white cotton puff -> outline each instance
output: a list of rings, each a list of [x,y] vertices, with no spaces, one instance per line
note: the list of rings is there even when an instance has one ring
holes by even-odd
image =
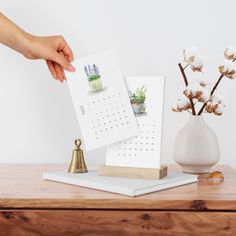
[[[197,99],[201,102],[205,102],[204,103],[208,101],[210,97],[210,94],[208,90],[202,87],[201,91],[202,93],[199,99]]]
[[[188,85],[185,90],[185,95],[195,97],[200,90],[202,88],[200,88],[201,86],[197,83],[192,83]]]
[[[222,115],[224,107],[225,107],[223,96],[216,94],[214,95],[213,95],[207,104],[205,108],[205,109],[208,113],[212,113],[216,115]]]
[[[224,97],[221,95],[215,94],[217,95],[213,95],[211,99],[211,102],[213,106],[217,104],[221,104],[224,108],[225,106]]]
[[[222,73],[230,72],[231,71],[235,69],[235,65],[232,61],[226,60],[224,60],[220,65],[221,68],[222,66]]]
[[[220,73],[221,73],[225,76],[231,79],[235,79],[236,77],[236,68],[234,62],[233,62],[229,60],[224,60],[219,67],[219,69]]]
[[[183,50],[184,60],[189,64],[193,61],[198,53],[198,49],[195,47],[187,47],[187,48]]]
[[[227,47],[224,51],[224,54],[226,58],[226,59],[230,60],[234,60],[236,57],[236,47],[232,46]]]
[[[209,83],[205,86],[203,87],[210,93],[212,89],[211,84]]]
[[[180,111],[189,109],[190,105],[189,99],[186,97],[184,96],[180,96],[182,97],[178,99],[177,100],[172,107],[173,112],[174,111],[176,111],[180,112]]]
[[[207,102],[209,100],[210,96],[210,92],[199,84],[200,83],[192,83],[188,85],[184,91],[184,93],[187,97],[191,98],[195,98],[200,102]]]
[[[193,71],[201,71],[204,65],[204,62],[205,60],[203,56],[199,54],[197,54],[192,62],[190,62],[191,67]]]
[[[201,86],[208,90],[209,92],[211,88],[211,84],[207,80],[198,78],[194,78],[192,81],[192,83],[197,83],[201,85],[199,86]]]
[[[177,102],[181,107],[185,106],[189,104],[189,99],[185,96],[180,96],[182,97],[178,99]]]
[[[193,78],[192,81],[192,83],[199,83],[201,86],[205,87],[208,83],[209,82],[204,79],[198,78]]]
[[[214,114],[218,115],[222,115],[223,111],[223,107],[224,109],[223,105],[220,104],[219,103],[214,111]]]
[[[236,77],[236,68],[234,62],[233,62],[229,60],[224,60],[219,67],[219,69],[220,73],[221,73],[225,76],[231,79],[235,79]]]
[[[181,109],[180,111],[177,103],[176,102],[172,107],[172,111],[179,112],[183,111]]]
[[[230,79],[236,79],[236,73],[235,73],[231,75]],[[235,70],[236,72],[236,67]]]

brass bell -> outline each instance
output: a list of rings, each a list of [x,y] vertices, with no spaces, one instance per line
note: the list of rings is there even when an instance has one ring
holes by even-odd
[[[76,147],[73,151],[72,154],[72,158],[68,171],[70,173],[84,173],[88,172],[84,158],[83,151],[80,147],[81,145],[81,141],[82,140],[78,139],[74,141],[76,142],[75,143]]]

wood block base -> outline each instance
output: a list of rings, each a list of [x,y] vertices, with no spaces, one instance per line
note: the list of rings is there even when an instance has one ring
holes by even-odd
[[[140,168],[128,167],[108,166],[101,166],[99,169],[99,175],[109,176],[118,177],[136,178],[143,179],[160,179],[166,176],[167,176],[167,166],[162,166],[161,169],[147,168]]]

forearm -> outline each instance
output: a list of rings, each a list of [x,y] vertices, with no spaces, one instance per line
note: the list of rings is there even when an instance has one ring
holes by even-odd
[[[19,27],[10,20],[5,16],[1,13],[0,14],[0,43],[1,43],[19,52],[24,55],[27,53],[27,44],[29,43],[31,36],[31,35],[26,32]]]
[[[73,61],[73,53],[69,46],[63,37],[58,35],[56,36],[49,36],[43,37],[32,35],[26,32],[15,24],[9,19],[0,12],[0,44],[3,44],[17,51],[22,54],[29,59],[44,59],[46,62],[50,71],[54,78],[60,80],[62,83],[65,79],[64,69],[71,72],[75,72],[75,69],[70,62]]]

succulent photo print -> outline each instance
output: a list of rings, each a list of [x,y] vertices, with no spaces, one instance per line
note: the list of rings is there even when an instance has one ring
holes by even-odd
[[[130,101],[135,115],[146,115],[146,102],[145,104],[146,96],[147,89],[144,84],[141,88],[137,88],[134,92],[130,91],[129,92]]]
[[[103,86],[101,76],[99,72],[99,68],[94,64],[92,65],[90,65],[84,66],[84,70],[86,74],[88,82],[92,92],[97,92],[103,90]]]

